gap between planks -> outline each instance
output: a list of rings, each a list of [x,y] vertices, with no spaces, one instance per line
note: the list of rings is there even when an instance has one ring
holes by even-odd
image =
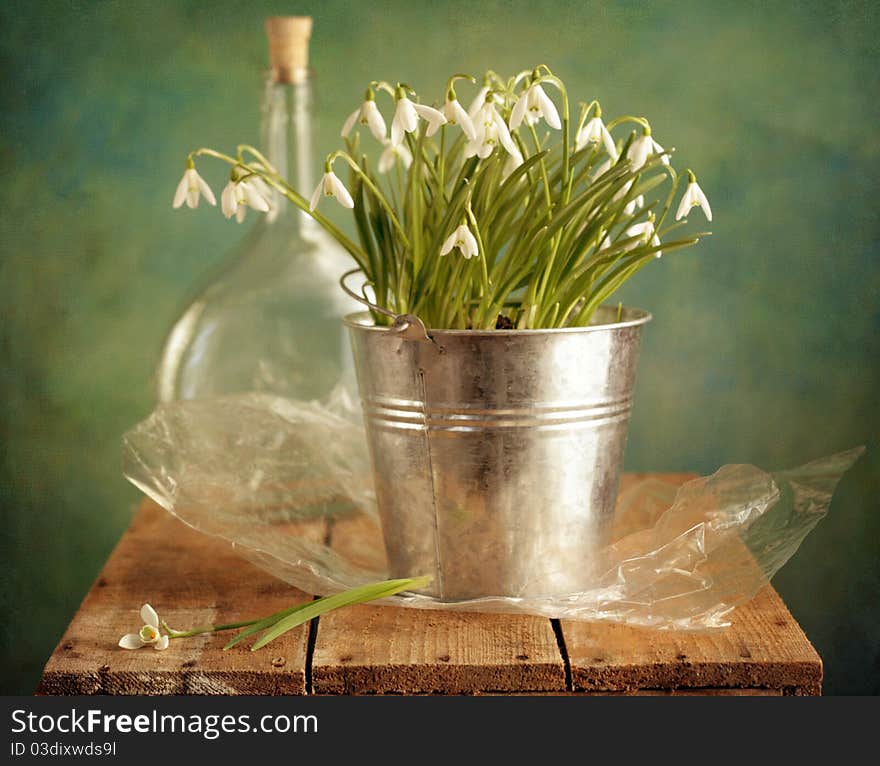
[[[457,694],[537,692],[566,692],[566,670],[553,627],[548,618],[522,615],[486,614],[360,605],[329,613],[321,618],[310,666],[314,694]],[[376,539],[381,549],[381,533],[376,523],[365,516],[335,522],[331,540],[332,547],[342,554],[363,549],[364,539]],[[385,563],[372,561],[374,568]]]
[[[271,652],[221,651],[227,639],[223,635],[195,638],[167,653],[127,652],[115,648],[116,637],[137,627],[137,607],[147,599],[174,625],[232,621],[283,608],[297,598],[295,590],[238,558],[228,546],[186,527],[146,500],[90,591],[47,664],[39,691],[46,694],[222,694],[433,693],[464,694],[671,693],[817,694],[821,685],[822,663],[772,587],[736,613],[734,629],[718,634],[643,631],[625,626],[553,621],[538,617],[432,611],[362,605],[331,613],[278,639]],[[301,533],[364,554],[363,535],[379,533],[376,524],[363,516],[360,521],[340,523],[334,528],[310,526]],[[179,575],[167,582],[148,575],[158,568]],[[688,478],[660,474],[650,477],[676,485]],[[362,563],[374,568],[381,566],[371,545],[373,559]]]

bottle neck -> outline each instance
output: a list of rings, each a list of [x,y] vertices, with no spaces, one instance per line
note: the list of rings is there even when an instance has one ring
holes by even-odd
[[[307,199],[314,188],[313,121],[313,104],[311,78],[305,73],[297,82],[285,83],[274,81],[270,75],[267,81],[263,104],[262,147],[269,161],[294,189]],[[267,224],[281,219],[297,227],[303,232],[315,228],[315,223],[311,217],[291,203],[279,191],[274,191],[271,210],[266,217]]]

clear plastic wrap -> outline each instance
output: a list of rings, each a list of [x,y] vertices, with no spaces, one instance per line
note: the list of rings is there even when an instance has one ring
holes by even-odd
[[[325,404],[296,402],[267,394],[251,394],[165,404],[124,436],[125,476],[154,500],[193,528],[230,542],[242,556],[303,591],[323,595],[387,577],[383,540],[375,507],[365,436],[356,411],[341,385]],[[408,607],[536,614],[556,618],[611,621],[658,628],[705,629],[725,627],[730,610],[750,599],[784,564],[827,511],[836,484],[863,451],[855,448],[788,471],[772,474],[750,465],[730,465],[678,487],[656,480],[630,481],[620,494],[612,542],[597,554],[596,584],[588,590],[545,598],[487,597],[446,602],[420,593],[395,596],[386,602]]]

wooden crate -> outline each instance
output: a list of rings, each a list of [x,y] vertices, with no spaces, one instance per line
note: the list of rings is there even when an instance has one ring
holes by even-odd
[[[144,501],[47,663],[37,691],[42,694],[499,694],[658,694],[819,695],[823,670],[820,658],[771,586],[733,614],[731,628],[711,633],[653,631],[616,625],[551,620],[537,617],[429,611],[365,605],[342,609],[294,630],[256,653],[243,645],[223,653],[228,634],[202,636],[173,642],[167,651],[117,649],[118,637],[139,627],[138,609],[147,600],[175,627],[227,623],[267,614],[309,597],[236,557],[228,544],[193,531],[149,501]],[[682,483],[687,475],[655,475],[668,483]],[[338,545],[344,545],[344,532],[339,530]]]

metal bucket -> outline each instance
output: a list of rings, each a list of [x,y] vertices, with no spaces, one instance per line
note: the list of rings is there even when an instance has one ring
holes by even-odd
[[[625,308],[617,322],[617,308],[602,307],[589,327],[551,330],[429,331],[430,338],[405,322],[392,329],[376,327],[367,313],[345,317],[351,337],[391,577],[432,574],[431,594],[450,601],[488,596],[529,597],[568,594],[589,588],[597,549],[608,540],[623,459],[642,325],[651,319],[649,312]]]

